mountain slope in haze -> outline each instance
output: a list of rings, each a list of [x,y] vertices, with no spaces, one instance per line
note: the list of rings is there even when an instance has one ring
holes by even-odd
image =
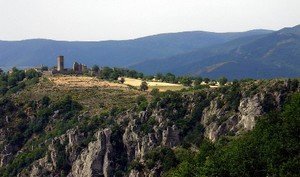
[[[253,30],[248,32],[228,33],[217,33],[198,31],[192,32],[172,33],[156,35],[132,40],[116,41],[84,42],[75,42],[57,41],[41,39],[18,41],[0,41],[0,67],[25,66],[35,66],[43,64],[46,65],[51,66],[55,65],[56,60],[54,59],[59,55],[64,55],[68,66],[70,66],[75,60],[89,65],[97,64],[103,66],[108,66],[125,67],[148,59],[157,58],[164,58],[183,53],[189,52],[201,48],[221,44],[245,36],[252,36],[258,34],[267,34],[272,31],[266,30]]]
[[[234,78],[243,78],[247,77],[256,78],[291,77],[300,77],[300,26],[296,26],[292,28],[287,28],[268,34],[243,37],[218,45],[205,48],[163,59],[158,59],[145,61],[132,66],[130,67],[132,68],[143,71],[149,74],[153,74],[159,72],[171,72],[180,75],[190,74],[191,75],[200,75],[206,77],[210,77],[217,78],[223,76],[233,79]]]
[[[265,35],[253,35],[255,36],[242,37],[232,41],[215,46],[207,47],[203,48],[187,53],[185,53],[162,59],[155,59],[143,61],[134,65],[129,67],[139,70],[140,70],[148,74],[154,74],[160,72],[170,72],[174,73],[178,75],[183,75],[189,73],[191,73],[192,68],[196,67],[191,65],[189,69],[184,66],[189,66],[189,65],[202,60],[219,54],[219,53],[226,54],[237,47],[239,45],[248,43],[249,41],[253,41],[256,39],[260,38]]]

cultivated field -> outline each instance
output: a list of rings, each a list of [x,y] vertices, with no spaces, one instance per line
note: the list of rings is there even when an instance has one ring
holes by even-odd
[[[138,88],[139,88],[143,80],[139,79],[129,78],[125,78],[125,82],[126,83],[122,84],[100,80],[94,77],[80,76],[56,76],[52,77],[50,76],[46,78],[48,78],[50,82],[51,82],[58,86],[64,86],[70,88],[91,88],[93,87],[108,88],[123,89],[128,88],[128,85]],[[147,83],[150,91],[151,90],[157,87],[160,91],[173,90],[180,90],[185,87],[184,86],[180,84],[171,84],[171,83],[148,81]]]
[[[98,87],[103,87],[120,88],[128,87],[125,85],[116,83],[100,80],[94,77],[80,76],[58,76],[54,77],[48,77],[49,80],[58,86],[67,86],[73,88],[83,88]]]
[[[180,90],[186,87],[180,84],[176,84],[161,82],[147,81],[147,83],[150,91],[151,90],[157,87],[160,91],[175,90]],[[139,87],[141,85],[142,81],[143,80],[130,78],[125,78],[125,82],[124,84],[136,87]]]

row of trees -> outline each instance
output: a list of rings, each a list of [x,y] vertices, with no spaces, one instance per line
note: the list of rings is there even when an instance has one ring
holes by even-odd
[[[101,79],[110,80],[116,80],[120,77],[124,77],[139,78],[144,78],[144,77],[143,73],[135,71],[136,70],[132,70],[121,68],[116,68],[104,67],[100,69],[99,66],[95,65],[92,68],[92,72],[99,76]]]
[[[185,86],[192,86],[192,84],[195,88],[199,87],[204,81],[207,84],[211,81],[207,78],[204,79],[200,77],[190,77],[186,76],[180,77],[176,77],[170,73],[168,74],[167,75],[166,79],[157,79],[157,78],[161,78],[159,77],[153,77],[152,79],[156,78],[157,80],[170,83],[179,83],[184,85]],[[223,77],[221,77],[218,81],[220,85],[225,85],[227,82],[228,81],[227,78]],[[141,91],[142,90],[146,90],[148,89],[147,82],[143,81],[140,86]],[[125,81],[124,78],[121,78],[121,82],[123,83]],[[168,77],[172,75],[172,80],[171,77]],[[149,80],[149,76],[145,76],[148,77]],[[173,78],[175,77],[175,80]]]
[[[224,85],[228,82],[227,78],[223,77],[219,78],[217,81],[215,80],[211,80],[208,78],[197,77],[187,76],[175,76],[175,75],[171,73],[167,73],[165,74],[159,73],[155,75],[144,75],[143,73],[132,70],[120,68],[115,68],[105,67],[100,69],[100,67],[96,65],[95,64],[92,68],[93,73],[96,73],[101,79],[110,80],[116,80],[120,77],[141,78],[139,79],[148,80],[153,80],[153,79],[164,82],[171,83],[179,83],[188,86],[194,85],[195,86],[199,85],[203,82],[207,83],[211,82],[219,82],[220,85]]]
[[[228,82],[227,78],[223,77],[222,77],[217,80],[212,80],[208,78],[197,77],[187,76],[180,76],[178,77],[171,73],[166,73],[165,75],[161,73],[159,73],[154,76],[147,76],[147,77],[152,79],[154,78],[161,81],[171,83],[180,83],[186,86],[191,86],[192,84],[196,85],[200,85],[203,81],[204,82],[207,84],[210,82],[218,82],[221,84],[219,85],[224,85]]]

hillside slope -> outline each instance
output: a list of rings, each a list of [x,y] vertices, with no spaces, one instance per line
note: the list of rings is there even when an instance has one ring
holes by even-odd
[[[20,81],[16,84],[24,86],[13,91],[9,89],[4,95],[0,94],[0,176],[42,176],[70,176],[74,177],[89,176],[104,176],[108,177],[119,176],[141,177],[146,176],[161,176],[170,170],[178,170],[184,172],[187,168],[181,169],[180,165],[182,152],[186,152],[190,155],[209,148],[226,147],[227,142],[256,127],[256,122],[264,115],[273,111],[280,111],[290,96],[300,92],[299,80],[253,80],[236,82],[232,85],[214,89],[190,90],[191,91],[157,93],[150,95],[140,91],[121,88],[99,87],[82,88],[65,85],[58,85],[45,78],[35,79],[35,84],[28,84],[30,76]],[[286,171],[296,175],[296,171],[288,168],[284,164],[288,162],[295,167],[299,159],[292,161],[297,153],[297,143],[294,139],[298,134],[294,132],[299,126],[299,108],[300,96],[293,106],[297,106],[298,110],[292,117],[294,122],[289,123],[284,132],[288,135],[281,139],[283,143],[275,146],[282,149],[274,151],[268,149],[267,153],[292,152],[291,156],[273,160]],[[208,158],[211,154],[200,154],[194,157],[200,159],[190,168],[201,172],[206,171],[208,176],[215,176],[210,172],[219,169],[229,170],[217,174],[228,174],[224,176],[242,176],[239,174],[245,172],[241,163],[231,168],[226,166],[210,166],[210,164],[227,163]],[[281,171],[272,169],[273,162],[268,161],[271,156],[267,156],[266,161],[261,160],[258,164],[269,165],[267,167],[260,165],[257,172],[250,169],[247,173],[256,176],[277,175]],[[256,158],[252,151],[242,152],[243,148],[238,155],[245,155],[245,163]],[[238,174],[233,173],[238,166],[240,170]],[[202,169],[203,162],[209,168]],[[200,175],[193,172],[189,176],[195,176]],[[247,159],[248,154],[252,155],[250,160]],[[214,156],[218,157],[218,150]],[[293,132],[285,132],[286,129]],[[232,151],[226,151],[230,155]],[[236,162],[235,159],[228,159]],[[270,117],[269,121],[274,121]],[[265,155],[264,147],[262,151]],[[291,110],[295,110],[292,106]]]
[[[300,34],[300,26],[296,26],[292,28],[287,28],[265,35],[259,35],[241,38],[222,44],[205,48],[184,54],[177,55],[169,58],[144,61],[130,67],[152,74],[159,72],[172,72],[180,75],[184,74],[199,75],[206,77],[219,78],[217,77],[225,76],[232,79],[237,78],[237,79],[246,77],[257,78],[291,77],[300,77]]]

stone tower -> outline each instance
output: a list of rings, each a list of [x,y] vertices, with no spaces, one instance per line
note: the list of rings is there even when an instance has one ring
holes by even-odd
[[[64,69],[64,56],[58,56],[57,61],[57,70],[59,71],[63,71]]]

